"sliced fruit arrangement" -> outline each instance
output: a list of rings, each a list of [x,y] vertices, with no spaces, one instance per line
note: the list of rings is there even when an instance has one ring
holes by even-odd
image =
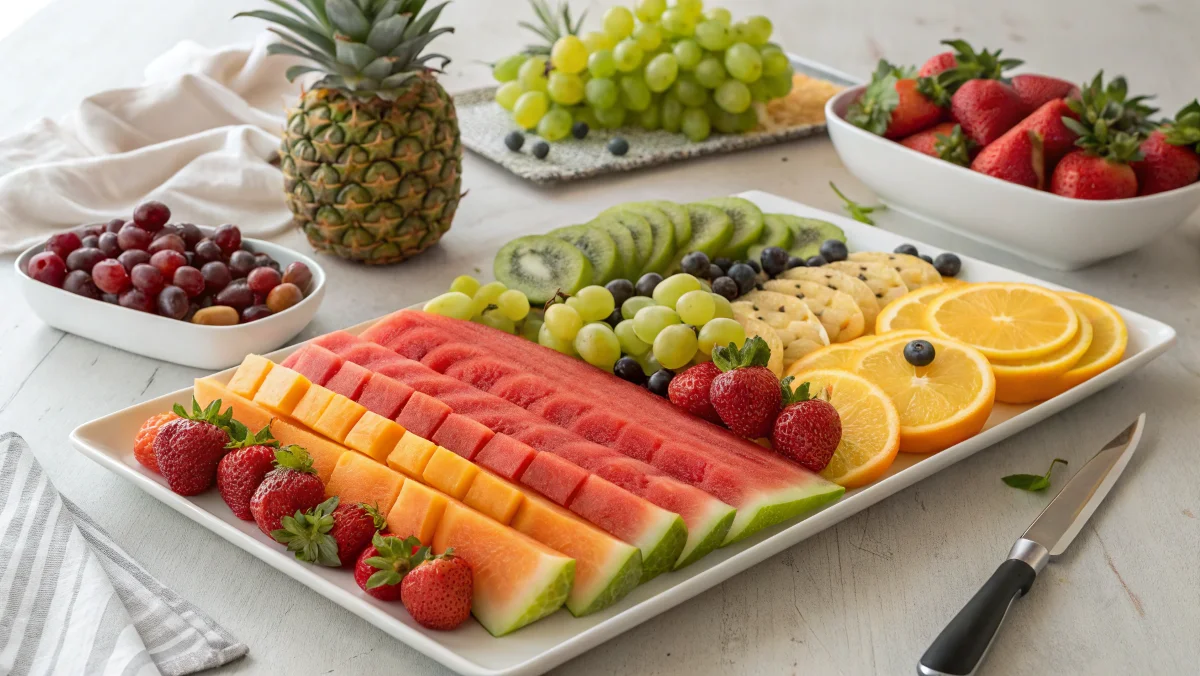
[[[1102,72],[1080,87],[1060,79],[1038,74],[1006,75],[1006,71],[1023,64],[1020,60],[1001,57],[1001,51],[975,50],[962,40],[945,40],[951,50],[932,56],[920,69],[898,67],[881,60],[870,83],[845,116],[848,122],[919,152],[1010,182],[1072,198],[1097,200],[1120,199],[1168,191],[1195,183],[1200,177],[1200,102],[1192,101],[1169,120],[1151,121],[1156,109],[1148,105],[1149,96],[1130,96],[1123,76],[1104,82]]]
[[[236,225],[221,225],[207,235],[195,225],[169,223],[171,212],[167,205],[152,200],[137,206],[130,220],[118,218],[103,224],[92,224],[50,236],[42,251],[29,260],[27,272],[31,278],[81,296],[164,317],[208,325],[231,325],[255,321],[285,310],[302,301],[310,290],[312,273],[302,262],[294,262],[285,269],[266,253],[254,253]]]

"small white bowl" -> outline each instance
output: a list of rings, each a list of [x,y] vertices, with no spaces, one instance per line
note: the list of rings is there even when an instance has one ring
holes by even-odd
[[[1067,198],[1000,180],[918,152],[854,126],[842,117],[865,88],[861,86],[845,90],[827,102],[825,110],[829,134],[843,165],[893,209],[1058,270],[1074,270],[1141,247],[1180,224],[1200,206],[1200,183],[1155,195],[1110,201],[1096,201]]]
[[[125,351],[186,366],[210,370],[222,369],[238,363],[248,354],[269,352],[281,346],[296,335],[312,320],[325,294],[326,277],[320,266],[310,258],[287,248],[261,240],[244,239],[252,252],[268,254],[284,268],[296,261],[306,264],[312,273],[309,292],[301,302],[283,311],[253,322],[231,326],[215,326],[201,325],[129,309],[115,304],[80,296],[35,280],[25,274],[29,259],[44,249],[41,243],[22,252],[15,262],[17,277],[26,300],[37,316],[48,325]],[[201,227],[205,234],[211,234],[211,228]]]

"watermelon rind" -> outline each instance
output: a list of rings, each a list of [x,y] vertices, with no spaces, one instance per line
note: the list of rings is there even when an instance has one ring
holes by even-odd
[[[692,538],[692,532],[689,532],[689,540],[683,551],[674,565],[674,569],[680,569],[698,560],[722,545],[737,515],[737,510],[730,508],[717,512],[710,528],[702,535]],[[693,528],[693,532],[700,532],[700,529]]]
[[[566,559],[553,562],[553,567],[540,577],[551,577],[549,581],[539,586],[541,591],[524,606],[524,610],[517,616],[510,618],[498,616],[487,608],[481,608],[479,602],[474,605],[472,612],[488,632],[496,637],[503,636],[551,614],[565,603],[574,581],[575,559]],[[534,580],[526,580],[525,584],[535,585]]]
[[[845,493],[845,488],[814,476],[814,480],[804,485],[791,487],[782,491],[771,492],[762,497],[742,505],[722,546],[728,545],[743,539],[763,529],[794,518],[835,500]]]
[[[627,556],[618,564],[619,568],[614,572],[604,577],[609,580],[608,584],[588,598],[579,598],[581,590],[577,583],[572,589],[565,604],[569,612],[576,617],[581,617],[601,610],[624,598],[640,582],[643,569],[641,551],[634,547],[630,547]]]
[[[672,517],[665,530],[654,536],[652,540],[653,544],[641,548],[643,552],[642,572],[640,582],[644,583],[664,572],[671,570],[683,551],[689,536],[689,532],[682,518],[676,514],[663,511]]]

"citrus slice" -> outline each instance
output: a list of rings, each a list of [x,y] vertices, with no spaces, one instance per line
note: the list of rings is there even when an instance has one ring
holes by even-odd
[[[918,288],[906,294],[887,306],[877,317],[875,334],[884,334],[894,330],[915,329],[924,329],[924,322],[925,310],[931,301],[949,288],[947,284],[933,284]]]
[[[796,376],[804,372],[822,369],[832,369],[851,370],[858,354],[863,347],[863,344],[847,343],[835,343],[819,349],[794,362],[786,368],[785,375]]]
[[[855,366],[856,372],[880,387],[891,399],[897,410],[901,426],[900,450],[905,452],[930,453],[942,450],[971,437],[982,429],[990,414],[995,400],[995,380],[988,360],[977,350],[961,342],[934,336],[925,337],[934,347],[935,358],[928,366],[913,366],[904,358],[904,348],[913,339],[905,336],[881,340],[861,352]]]
[[[1021,404],[1044,400],[1053,397],[1069,388],[1062,378],[1084,355],[1093,341],[1093,326],[1083,313],[1079,311],[1080,329],[1072,340],[1062,347],[1048,355],[1031,359],[1013,361],[992,360],[992,368],[996,381],[996,400],[1004,403]]]
[[[830,402],[839,413],[842,427],[842,436],[834,455],[821,474],[824,478],[847,488],[855,488],[871,482],[883,475],[893,463],[900,446],[900,423],[896,408],[883,390],[864,378],[843,370],[823,369],[805,373],[803,377],[814,393],[828,393]]]
[[[926,310],[925,326],[935,335],[960,341],[970,345],[990,359],[1014,360],[1036,358],[1053,352],[1070,342],[1079,329],[1078,315],[1067,301],[1054,291],[1030,284],[1016,283],[981,283],[957,286],[932,299]]]
[[[1112,306],[1096,298],[1076,292],[1062,292],[1062,296],[1091,323],[1093,330],[1093,337],[1090,345],[1084,354],[1063,377],[1064,390],[1079,384],[1117,364],[1123,356],[1128,342],[1128,331],[1122,318]]]

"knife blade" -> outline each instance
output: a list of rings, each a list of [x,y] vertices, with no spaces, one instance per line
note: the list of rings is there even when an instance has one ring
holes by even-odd
[[[1012,547],[1008,558],[977,593],[941,632],[920,659],[916,672],[921,676],[971,676],[981,663],[1013,601],[1027,593],[1038,575],[1053,558],[1060,556],[1073,541],[1117,481],[1137,448],[1145,425],[1146,416],[1143,412],[1136,420],[1107,444],[1073,476]]]

